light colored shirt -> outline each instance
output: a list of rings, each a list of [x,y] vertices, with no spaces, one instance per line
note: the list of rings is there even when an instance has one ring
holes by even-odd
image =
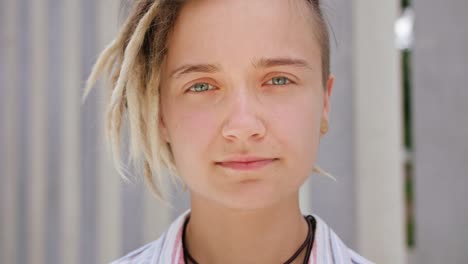
[[[182,235],[185,218],[190,214],[190,209],[177,218],[160,238],[152,242],[147,244],[142,247],[131,252],[125,256],[111,263],[112,264],[184,264],[183,248],[182,243]],[[369,264],[374,263],[367,260],[348,248],[327,224],[317,216],[313,215],[316,220],[316,226],[314,243],[310,254],[309,264]]]

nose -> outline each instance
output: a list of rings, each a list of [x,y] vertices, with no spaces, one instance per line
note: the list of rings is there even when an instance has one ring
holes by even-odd
[[[256,97],[247,91],[237,91],[230,102],[227,118],[223,124],[222,131],[223,137],[231,141],[240,141],[257,140],[263,138],[266,132],[266,128],[264,122],[260,117],[260,103]]]

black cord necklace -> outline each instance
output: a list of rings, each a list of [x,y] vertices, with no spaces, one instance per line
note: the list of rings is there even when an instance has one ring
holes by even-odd
[[[290,264],[300,255],[302,251],[306,248],[306,253],[304,259],[303,264],[307,264],[309,261],[311,251],[313,246],[315,233],[316,224],[316,220],[311,214],[305,217],[307,221],[308,225],[308,233],[306,238],[302,245],[295,252],[284,264]],[[193,263],[194,264],[199,264],[190,254],[186,246],[185,238],[186,236],[186,228],[190,218],[190,216],[188,216],[184,223],[182,237],[182,243],[184,256],[184,260],[185,264]]]

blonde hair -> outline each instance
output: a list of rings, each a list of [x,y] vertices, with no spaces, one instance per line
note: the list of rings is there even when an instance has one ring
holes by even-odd
[[[126,180],[125,167],[121,159],[121,137],[122,121],[127,120],[129,131],[129,160],[135,165],[143,164],[144,179],[156,197],[163,199],[164,195],[160,187],[163,180],[162,176],[165,169],[172,176],[177,176],[177,171],[170,147],[163,138],[159,130],[160,110],[160,98],[159,94],[160,78],[160,68],[167,52],[167,39],[185,0],[138,0],[117,36],[100,54],[88,78],[83,96],[84,100],[101,75],[105,75],[110,80],[108,101],[106,113],[106,134],[107,144],[110,148],[117,172]],[[322,68],[324,85],[329,74],[329,42],[328,31],[321,13],[318,0],[306,0],[312,6],[317,18],[319,33],[319,39],[322,50]],[[316,166],[313,171],[331,176]],[[156,180],[152,177],[156,174]],[[179,177],[169,177],[174,179]]]

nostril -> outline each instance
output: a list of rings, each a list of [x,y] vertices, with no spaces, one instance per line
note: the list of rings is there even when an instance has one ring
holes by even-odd
[[[232,123],[226,124],[223,128],[222,132],[223,136],[227,139],[234,140],[247,140],[251,138],[255,139],[259,139],[265,137],[266,129],[263,123],[259,119],[258,121],[247,123]]]

